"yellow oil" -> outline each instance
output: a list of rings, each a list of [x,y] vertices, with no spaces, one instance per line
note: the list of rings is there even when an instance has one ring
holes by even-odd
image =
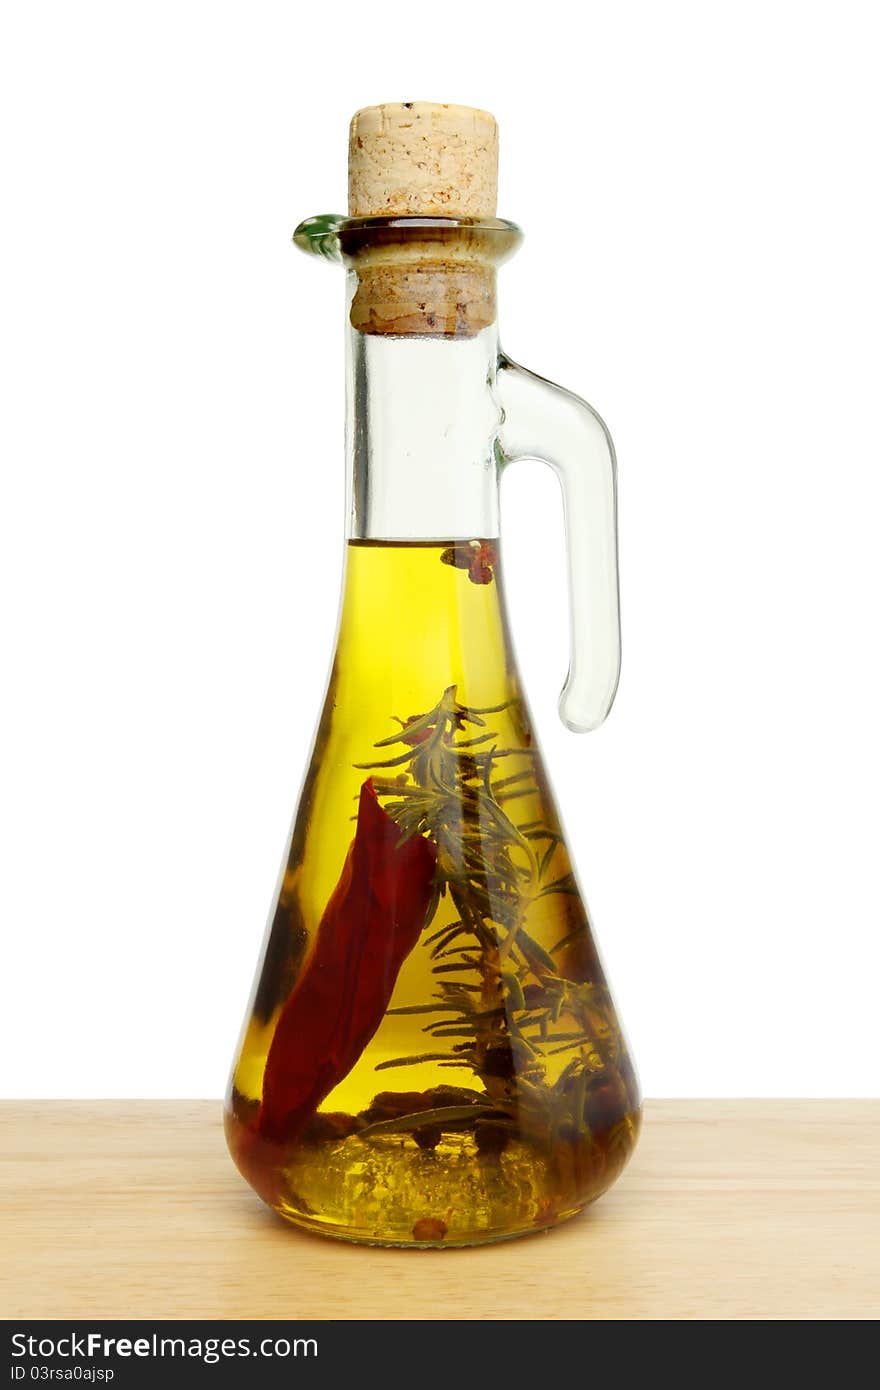
[[[292,838],[289,855],[230,1085],[226,1116],[229,1146],[243,1174],[276,1212],[301,1226],[343,1239],[408,1246],[455,1246],[500,1239],[548,1227],[578,1212],[612,1183],[629,1157],[638,1133],[638,1091],[520,690],[505,617],[497,541],[461,544],[350,542],[336,659]],[[275,1031],[287,1005],[287,1034],[317,1071],[325,1061],[310,1054],[307,1028],[297,1043],[298,1010],[333,949],[332,908],[356,831],[359,799],[369,778],[401,844],[410,833],[427,837],[437,858],[434,895],[406,958],[386,968],[387,1008],[357,1057],[288,1133],[265,1125],[264,1075]],[[373,986],[364,967],[345,986],[346,1000]]]

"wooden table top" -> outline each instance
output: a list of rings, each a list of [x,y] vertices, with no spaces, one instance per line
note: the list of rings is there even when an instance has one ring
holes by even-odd
[[[633,1162],[618,1184],[585,1215],[547,1234],[488,1247],[449,1251],[404,1251],[354,1247],[298,1232],[268,1211],[239,1178],[225,1152],[218,1101],[0,1102],[0,1213],[4,1257],[0,1271],[0,1317],[34,1318],[603,1319],[810,1319],[875,1318],[880,1310],[880,1101],[699,1101],[648,1101],[644,1130]]]

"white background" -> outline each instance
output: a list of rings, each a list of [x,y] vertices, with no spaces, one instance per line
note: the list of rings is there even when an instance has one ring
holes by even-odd
[[[7,4],[0,39],[2,354],[2,929],[0,1092],[13,1096],[219,1095],[225,1081],[332,651],[343,524],[342,275],[292,251],[289,233],[304,215],[344,208],[347,120],[356,107],[384,100],[443,99],[491,108],[502,130],[501,213],[525,224],[527,243],[502,277],[502,333],[511,354],[587,396],[609,422],[619,450],[624,671],[616,708],[601,731],[579,740],[557,724],[554,702],[568,661],[560,509],[552,476],[525,465],[505,484],[504,523],[510,599],[525,678],[645,1089],[649,1095],[863,1095],[878,1091],[878,503],[878,271],[876,7],[849,3],[470,5],[452,12],[411,4],[80,3]]]

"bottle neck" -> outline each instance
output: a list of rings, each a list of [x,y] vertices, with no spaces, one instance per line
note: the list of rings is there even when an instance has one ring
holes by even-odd
[[[350,493],[349,532],[350,539],[453,541],[497,537],[499,518],[496,440],[503,417],[495,389],[498,355],[497,326],[494,322],[468,337],[398,336],[357,331],[349,321],[347,355],[347,456]]]

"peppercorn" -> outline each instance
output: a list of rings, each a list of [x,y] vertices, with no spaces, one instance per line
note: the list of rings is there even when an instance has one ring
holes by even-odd
[[[446,1236],[448,1228],[446,1222],[439,1218],[425,1217],[415,1222],[412,1228],[413,1240],[421,1242],[431,1242],[440,1241]]]
[[[432,1150],[436,1148],[442,1137],[442,1131],[439,1126],[433,1125],[426,1125],[418,1128],[413,1131],[413,1137],[419,1147],[424,1150]]]
[[[509,1139],[508,1131],[502,1125],[481,1121],[476,1124],[474,1133],[477,1150],[482,1154],[490,1155],[499,1154],[506,1149]]]
[[[488,1048],[482,1063],[481,1071],[484,1076],[509,1079],[514,1075],[515,1069],[513,1053],[509,1046],[500,1045]]]
[[[621,1094],[621,1087],[609,1078],[605,1078],[593,1085],[588,1089],[585,1101],[585,1119],[593,1135],[600,1135],[608,1131],[626,1115],[626,1103]]]

